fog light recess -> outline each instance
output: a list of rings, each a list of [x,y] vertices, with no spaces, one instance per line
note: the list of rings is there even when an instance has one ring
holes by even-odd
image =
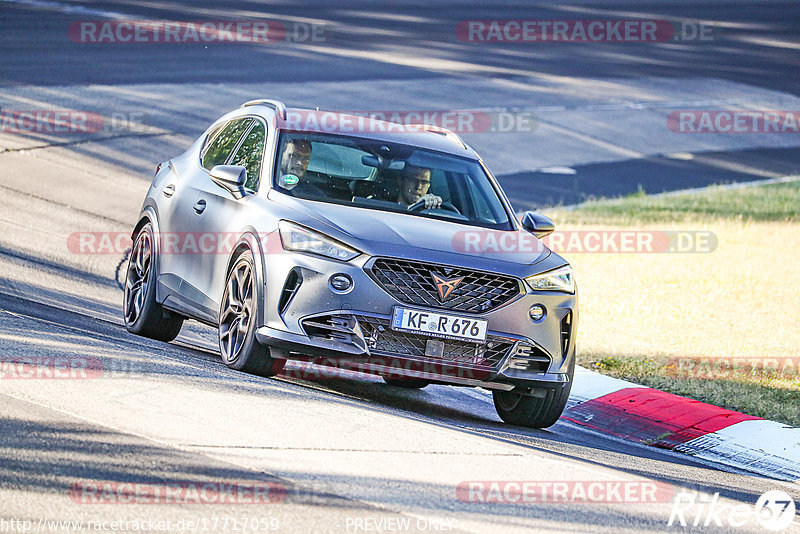
[[[529,314],[530,318],[535,322],[541,321],[546,315],[546,311],[545,307],[541,304],[536,304],[530,307]]]
[[[349,292],[353,287],[353,281],[351,277],[345,274],[340,273],[334,275],[329,278],[329,284],[332,289],[337,292]]]

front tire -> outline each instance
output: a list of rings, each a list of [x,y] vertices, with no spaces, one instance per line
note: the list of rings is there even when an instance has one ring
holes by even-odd
[[[497,413],[504,422],[511,424],[535,428],[546,428],[556,423],[564,411],[571,389],[574,373],[575,363],[574,356],[568,372],[569,382],[559,389],[544,389],[539,391],[545,395],[541,397],[526,395],[513,391],[493,391],[493,400]]]
[[[273,376],[280,372],[286,360],[271,358],[269,347],[259,343],[255,336],[256,323],[257,287],[254,271],[254,263],[252,253],[247,250],[237,256],[227,278],[219,315],[219,342],[222,358],[226,365],[233,369],[261,376]]]
[[[123,312],[126,329],[131,333],[158,340],[168,342],[176,338],[183,324],[183,318],[163,308],[155,299],[155,287],[157,275],[155,267],[157,265],[152,223],[146,223],[136,236],[128,264],[124,289]]]

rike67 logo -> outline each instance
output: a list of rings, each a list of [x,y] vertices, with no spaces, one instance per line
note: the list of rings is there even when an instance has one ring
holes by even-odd
[[[794,521],[796,509],[793,499],[783,490],[770,490],[760,496],[754,506],[741,503],[733,506],[719,502],[719,492],[713,495],[684,491],[676,494],[668,524],[669,527],[716,527],[739,528],[754,522],[768,531],[777,532],[787,529]]]

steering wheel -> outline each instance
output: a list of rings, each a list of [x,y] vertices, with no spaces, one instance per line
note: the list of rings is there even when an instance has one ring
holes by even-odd
[[[452,204],[449,202],[443,201],[439,207],[440,208],[428,208],[431,209],[441,209],[453,212],[459,215],[461,215],[460,211]],[[426,205],[424,200],[420,200],[410,205],[406,208],[410,211],[421,211],[422,209],[426,209],[425,206]]]

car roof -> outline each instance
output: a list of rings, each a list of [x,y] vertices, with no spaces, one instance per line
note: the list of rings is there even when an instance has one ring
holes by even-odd
[[[276,129],[284,131],[344,135],[368,139],[408,145],[478,160],[480,156],[454,132],[434,126],[401,124],[348,113],[291,107],[275,107],[276,101],[252,101],[244,104],[240,110],[246,110],[250,113],[256,112],[266,118],[274,118]]]

